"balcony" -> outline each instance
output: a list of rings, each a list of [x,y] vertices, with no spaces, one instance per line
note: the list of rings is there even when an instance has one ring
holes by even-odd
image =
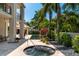
[[[10,17],[12,16],[4,11],[0,11],[0,16],[4,17],[3,16],[8,18],[12,18]]]
[[[2,16],[9,18],[11,18],[11,7],[6,5],[7,4],[0,4],[0,17],[4,17]]]

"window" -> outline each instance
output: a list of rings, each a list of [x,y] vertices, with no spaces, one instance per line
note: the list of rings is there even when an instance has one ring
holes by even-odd
[[[11,6],[7,4],[5,4],[5,11],[10,14],[11,14]]]
[[[4,9],[4,4],[0,4],[0,11],[3,11]]]

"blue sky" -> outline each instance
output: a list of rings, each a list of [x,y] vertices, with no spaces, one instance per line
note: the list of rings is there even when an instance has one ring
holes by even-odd
[[[24,18],[26,22],[32,21],[30,20],[34,17],[35,11],[36,11],[40,10],[42,7],[43,6],[39,3],[27,3],[25,4],[24,4],[26,8],[25,9],[25,18]],[[54,16],[52,17],[55,17],[57,15],[54,13],[53,12]],[[47,19],[49,17],[48,13],[47,15]],[[63,5],[62,3],[61,5]]]
[[[31,19],[31,17],[32,19],[35,13],[35,11],[40,10],[42,7],[42,5],[38,3],[27,3],[25,4],[24,4],[26,8],[25,9],[25,18],[23,18],[27,21],[30,21]]]

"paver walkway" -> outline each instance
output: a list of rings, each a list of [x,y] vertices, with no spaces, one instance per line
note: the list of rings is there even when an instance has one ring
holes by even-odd
[[[15,43],[9,43],[6,41],[4,42],[0,42],[0,56],[5,56],[16,49],[18,47],[24,43],[26,41],[23,39],[22,38],[19,42]]]
[[[27,46],[27,41],[17,48],[13,51],[6,56],[28,56],[30,55],[26,55],[23,51],[26,47],[31,46],[33,45],[29,39],[28,44]],[[53,46],[54,45],[48,44],[48,45],[44,43],[43,43],[39,40],[32,40],[35,45],[44,45],[49,46],[53,48],[57,48]],[[51,55],[52,56],[65,56],[63,53],[58,50],[56,50],[55,54]]]

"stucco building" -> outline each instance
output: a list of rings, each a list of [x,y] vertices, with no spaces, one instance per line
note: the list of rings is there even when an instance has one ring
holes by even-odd
[[[17,10],[19,10],[20,17],[19,17],[20,31],[20,38],[24,38],[24,8],[25,8],[24,4],[20,3],[0,3],[0,36],[5,37],[9,36],[7,37],[9,37],[8,42],[15,42],[16,34],[16,28],[17,30],[16,26],[17,16],[16,18]]]

